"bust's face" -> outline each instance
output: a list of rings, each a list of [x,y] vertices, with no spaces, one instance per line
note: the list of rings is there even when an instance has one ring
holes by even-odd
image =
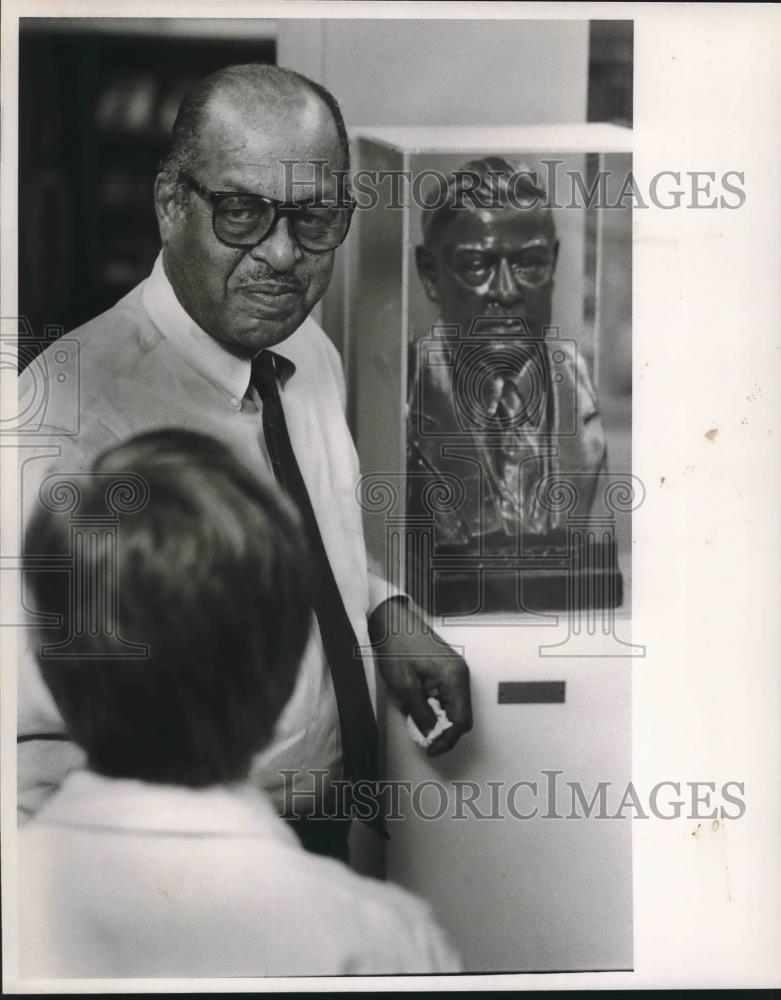
[[[534,338],[543,337],[543,327],[550,324],[554,272],[558,248],[549,212],[540,207],[508,207],[488,210],[464,209],[452,212],[450,218],[435,235],[432,246],[418,249],[418,268],[430,299],[438,303],[443,323],[458,325],[461,337],[466,337],[476,317],[489,318],[480,327],[482,333],[494,330],[503,337],[523,334],[524,322]]]

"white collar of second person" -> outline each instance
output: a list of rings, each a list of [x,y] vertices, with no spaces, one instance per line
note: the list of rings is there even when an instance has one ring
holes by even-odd
[[[143,832],[152,834],[251,835],[262,834],[295,843],[295,837],[278,816],[268,796],[248,782],[194,788],[122,778],[110,779],[85,769],[69,772],[56,794],[45,802],[34,818],[40,823],[121,832]]]

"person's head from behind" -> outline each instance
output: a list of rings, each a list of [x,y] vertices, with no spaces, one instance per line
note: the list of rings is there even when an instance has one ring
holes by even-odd
[[[458,327],[461,337],[466,337],[476,317],[486,318],[480,329],[505,337],[523,336],[527,332],[540,340],[551,321],[553,282],[558,250],[552,213],[546,202],[546,195],[533,173],[524,165],[515,166],[503,158],[493,156],[469,162],[448,177],[446,186],[422,214],[423,242],[416,249],[417,268],[428,298],[438,305],[443,322]]]
[[[35,612],[62,616],[59,625],[40,630],[35,636],[42,675],[64,719],[70,737],[85,750],[90,768],[106,776],[194,786],[235,782],[245,778],[253,755],[271,739],[275,723],[291,694],[311,624],[308,559],[298,517],[273,485],[264,485],[217,441],[189,431],[147,432],[105,452],[95,461],[90,476],[73,479],[80,496],[77,511],[62,512],[56,503],[41,503],[27,530],[25,552],[38,555],[28,563],[27,579]],[[112,529],[107,496],[141,487],[142,502],[125,504]],[[67,570],[52,568],[59,558]],[[139,657],[138,644],[149,648]]]
[[[200,81],[185,98],[173,127],[170,148],[162,162],[154,191],[166,272],[183,307],[206,332],[235,351],[250,356],[287,338],[297,329],[326,290],[331,277],[335,249],[346,236],[351,212],[339,204],[346,189],[344,179],[350,166],[347,133],[337,102],[328,91],[300,74],[275,66],[249,64],[227,67]],[[279,213],[278,202],[287,203],[287,209]]]

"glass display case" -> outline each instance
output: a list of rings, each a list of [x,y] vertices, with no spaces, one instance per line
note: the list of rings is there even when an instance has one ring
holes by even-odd
[[[365,478],[363,496],[369,547],[390,578],[436,614],[610,608],[628,604],[630,516],[638,488],[631,476],[631,219],[629,130],[606,124],[515,128],[366,129],[357,136],[357,239],[350,245],[348,266],[349,330],[347,363],[354,391],[353,418]]]

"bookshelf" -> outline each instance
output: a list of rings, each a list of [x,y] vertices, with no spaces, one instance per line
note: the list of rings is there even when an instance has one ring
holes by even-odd
[[[153,181],[179,104],[192,83],[231,62],[276,62],[275,22],[259,20],[212,22],[199,19],[25,19],[20,32],[19,226],[19,304],[36,337],[50,324],[70,330],[110,307],[149,272],[159,247],[153,204]]]

